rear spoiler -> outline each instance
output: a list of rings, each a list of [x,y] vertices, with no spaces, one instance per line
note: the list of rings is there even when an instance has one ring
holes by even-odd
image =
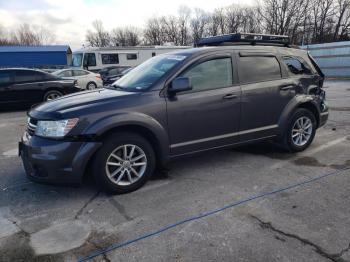
[[[308,52],[308,56],[311,62],[320,76],[323,78],[326,76],[324,74],[318,65],[317,64],[313,57],[311,56],[310,52]]]

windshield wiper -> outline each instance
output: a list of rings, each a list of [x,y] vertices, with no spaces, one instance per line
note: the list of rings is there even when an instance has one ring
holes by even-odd
[[[112,85],[109,87],[111,87],[118,90],[122,90],[126,89],[120,86],[115,84],[116,85]]]

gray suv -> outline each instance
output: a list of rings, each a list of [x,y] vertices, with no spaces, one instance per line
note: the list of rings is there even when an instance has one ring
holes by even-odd
[[[157,56],[148,60],[117,81],[109,88],[83,92],[70,95],[39,105],[29,112],[27,129],[19,145],[19,150],[27,176],[34,181],[56,183],[79,183],[86,172],[91,170],[97,183],[103,190],[114,193],[125,193],[133,191],[141,187],[155,171],[156,167],[162,167],[173,158],[208,150],[234,146],[249,142],[270,139],[280,142],[288,151],[297,152],[306,149],[314,139],[316,129],[325,124],[328,118],[328,109],[325,100],[325,93],[322,89],[324,77],[320,69],[306,51],[291,47],[286,44],[284,37],[234,34],[203,39],[198,43],[200,47]]]

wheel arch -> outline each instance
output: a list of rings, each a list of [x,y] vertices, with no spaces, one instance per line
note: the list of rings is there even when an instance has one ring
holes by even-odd
[[[95,138],[96,141],[101,142],[108,136],[120,132],[132,132],[137,134],[143,137],[149,141],[153,148],[155,152],[158,164],[165,165],[169,158],[169,142],[167,132],[159,122],[149,116],[137,113],[126,113],[122,114],[108,117],[97,122],[84,132],[86,134],[92,134]]]
[[[315,117],[317,124],[316,122],[316,126],[318,129],[320,122],[320,112],[316,102],[314,100],[311,96],[297,96],[287,104],[281,115],[278,123],[279,129],[279,135],[283,136],[285,128],[287,127],[289,119],[296,109],[301,108],[307,109],[313,113]]]

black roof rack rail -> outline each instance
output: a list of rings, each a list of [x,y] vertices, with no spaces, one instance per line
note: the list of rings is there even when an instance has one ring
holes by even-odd
[[[281,46],[290,47],[290,40],[289,36],[281,35],[256,34],[252,33],[234,33],[232,34],[227,34],[208,37],[200,39],[195,45],[196,47],[209,46],[214,46],[240,44],[244,43],[245,44],[249,44],[254,45],[259,44],[266,45]]]

